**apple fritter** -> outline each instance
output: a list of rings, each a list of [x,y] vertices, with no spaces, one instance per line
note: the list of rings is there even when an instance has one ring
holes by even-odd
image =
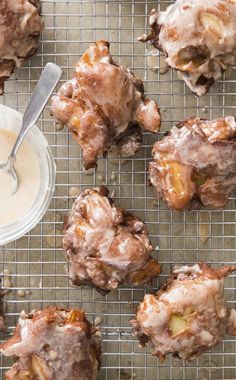
[[[129,283],[137,285],[149,282],[160,274],[160,265],[155,259],[151,258],[151,253],[153,248],[148,237],[147,229],[142,221],[131,213],[115,205],[113,201],[108,197],[109,190],[104,187],[84,190],[75,201],[70,212],[65,219],[63,244],[68,262],[69,266],[69,275],[74,285],[87,285],[94,286],[100,293],[105,294],[109,291],[117,288],[121,283]]]
[[[236,266],[226,266],[215,270],[202,262],[191,267],[187,266],[183,266],[174,270],[163,290],[159,290],[157,295],[147,294],[139,305],[136,316],[131,321],[134,331],[140,342],[141,346],[148,344],[154,349],[153,353],[163,362],[167,354],[176,355],[183,359],[189,360],[193,360],[203,352],[220,343],[226,333],[236,335],[236,311],[228,309],[224,298],[224,278],[232,272],[236,270]]]
[[[83,153],[84,167],[88,169],[96,166],[97,158],[100,155],[106,156],[112,144],[117,146],[120,154],[127,157],[132,156],[140,149],[142,138],[141,127],[151,132],[155,133],[159,131],[161,119],[159,109],[156,103],[152,100],[145,98],[143,83],[140,79],[136,78],[132,72],[125,66],[116,64],[113,60],[109,48],[109,43],[106,41],[98,41],[89,47],[77,64],[74,78],[65,83],[61,88],[56,96],[52,97],[52,105],[51,110],[53,115],[61,122],[67,125],[67,126],[82,149]]]
[[[214,209],[222,209],[225,205],[231,193],[236,187],[236,143],[235,141],[236,129],[235,117],[229,116],[211,121],[198,118],[191,118],[182,122],[171,128],[169,132],[162,140],[155,143],[152,150],[154,161],[150,162],[149,167],[149,176],[150,182],[153,186],[158,197],[164,200],[170,208],[179,211],[187,209],[198,208],[201,206]]]
[[[220,78],[225,71],[235,63],[236,51],[236,2],[233,0],[195,0],[177,0],[175,3],[167,7],[165,11],[159,12],[153,9],[150,16],[149,21],[151,28],[150,33],[139,38],[143,42],[149,41],[158,49],[166,54],[166,62],[170,67],[179,71],[180,75],[192,92],[199,96],[206,94],[211,86]]]
[[[84,311],[79,309],[67,309],[59,307],[47,307],[47,308],[27,314],[22,311],[16,328],[12,337],[7,342],[0,344],[0,350],[3,355],[16,358],[16,362],[5,375],[6,380],[77,380],[96,380],[100,364],[101,343],[97,330],[86,318]]]

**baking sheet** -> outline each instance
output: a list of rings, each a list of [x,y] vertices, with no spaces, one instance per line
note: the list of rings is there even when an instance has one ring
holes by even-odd
[[[146,132],[142,149],[133,159],[123,160],[101,158],[96,172],[85,173],[82,167],[81,151],[66,130],[55,124],[48,105],[38,123],[51,145],[57,166],[57,179],[56,190],[48,211],[42,221],[28,234],[17,241],[0,248],[0,267],[11,270],[11,292],[6,296],[7,304],[6,320],[8,325],[7,335],[11,334],[22,309],[28,311],[54,304],[84,308],[90,320],[101,317],[103,344],[102,368],[98,380],[175,380],[217,380],[236,379],[235,362],[235,338],[227,336],[222,344],[190,363],[169,356],[162,365],[150,353],[150,349],[141,349],[132,334],[129,320],[146,292],[157,289],[169,273],[174,264],[191,264],[202,260],[218,265],[235,263],[235,197],[231,197],[224,211],[195,211],[179,213],[172,212],[161,202],[155,200],[152,190],[146,186],[146,165],[151,156],[151,146],[157,137]],[[195,115],[210,118],[231,114],[235,115],[236,67],[213,87],[209,94],[199,99],[190,92],[175,72],[169,70],[163,74],[153,72],[149,66],[154,64],[163,68],[163,59],[159,56],[150,59],[151,48],[137,41],[137,37],[148,30],[148,21],[146,16],[152,8],[164,9],[171,1],[88,1],[70,0],[64,1],[42,0],[42,11],[46,25],[38,54],[6,83],[5,94],[0,100],[4,104],[23,112],[42,69],[49,60],[56,63],[64,69],[63,81],[69,79],[73,73],[75,64],[90,43],[98,39],[108,39],[111,44],[111,51],[115,60],[130,67],[138,77],[143,78],[147,95],[159,102],[162,113],[162,130],[158,138],[176,122]],[[72,187],[81,189],[102,184],[107,185],[113,197],[121,206],[133,211],[146,222],[153,245],[156,249],[154,254],[162,264],[163,272],[159,279],[154,282],[152,287],[141,288],[124,286],[104,297],[91,288],[72,288],[65,270],[65,260],[61,246],[63,216],[71,206],[74,198]],[[226,295],[230,307],[235,307],[235,275],[226,280]],[[12,362],[6,358],[1,358],[1,377]]]

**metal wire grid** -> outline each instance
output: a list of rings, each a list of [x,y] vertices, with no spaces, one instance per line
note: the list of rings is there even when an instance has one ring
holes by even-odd
[[[57,166],[57,181],[56,190],[49,209],[42,221],[26,236],[13,243],[0,247],[2,269],[6,268],[11,271],[12,290],[7,296],[7,308],[6,319],[10,335],[23,308],[27,311],[53,304],[83,307],[91,320],[98,316],[102,316],[103,356],[99,380],[162,380],[166,379],[191,380],[236,379],[235,340],[227,336],[224,342],[192,363],[168,357],[162,365],[150,353],[149,349],[140,349],[136,340],[132,337],[129,320],[146,292],[157,289],[175,264],[190,263],[205,261],[217,264],[235,264],[235,198],[231,197],[225,211],[195,211],[180,213],[170,212],[162,202],[156,201],[151,190],[146,185],[146,163],[150,158],[151,147],[156,137],[146,133],[142,150],[132,160],[118,160],[113,156],[109,159],[100,159],[97,171],[87,173],[82,169],[81,151],[65,129],[60,130],[53,120],[48,105],[38,124],[48,139],[53,151]],[[157,100],[162,110],[162,132],[159,137],[175,122],[193,115],[211,118],[235,113],[236,69],[216,84],[208,95],[200,99],[193,96],[174,72],[169,71],[163,75],[150,69],[150,47],[137,42],[137,37],[148,29],[147,15],[153,7],[163,9],[172,2],[166,1],[157,2],[133,0],[128,1],[42,0],[42,11],[46,25],[39,52],[25,67],[18,70],[13,78],[7,82],[2,102],[23,112],[42,69],[48,61],[53,61],[64,69],[63,81],[70,78],[78,59],[90,43],[98,39],[108,39],[111,43],[111,50],[115,60],[130,67],[138,77],[143,78],[147,95]],[[72,288],[65,270],[65,261],[61,246],[63,216],[72,205],[71,186],[81,189],[102,184],[107,184],[113,197],[121,206],[133,211],[146,222],[151,238],[164,272],[151,288],[140,288],[124,286],[104,297],[91,288]],[[235,307],[235,279],[232,275],[227,281],[226,296],[231,307]],[[11,363],[7,358],[1,358],[1,378]],[[19,290],[25,290],[25,297],[20,296]],[[162,58],[157,57],[157,64],[161,65]]]

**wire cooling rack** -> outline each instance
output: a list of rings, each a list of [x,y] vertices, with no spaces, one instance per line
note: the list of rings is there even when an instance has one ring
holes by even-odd
[[[219,265],[235,263],[235,198],[231,197],[224,211],[195,211],[179,213],[169,211],[164,204],[155,200],[152,190],[146,186],[146,165],[151,156],[151,146],[157,137],[146,133],[142,150],[132,159],[118,161],[114,155],[109,159],[100,158],[97,170],[87,173],[82,168],[81,151],[66,130],[55,124],[48,105],[38,123],[51,145],[57,166],[57,179],[56,190],[48,211],[42,221],[27,235],[13,243],[0,247],[0,260],[3,268],[11,271],[11,291],[6,297],[7,302],[6,319],[8,326],[8,335],[12,332],[22,308],[28,311],[53,304],[84,307],[89,319],[102,318],[103,356],[99,380],[175,380],[211,380],[236,379],[235,339],[227,336],[223,343],[190,363],[170,357],[162,364],[145,349],[141,349],[132,334],[129,320],[146,292],[157,289],[175,264],[205,261]],[[199,99],[192,95],[174,71],[165,71],[162,56],[152,57],[152,48],[137,41],[137,37],[148,29],[147,15],[152,8],[165,9],[170,1],[130,1],[42,0],[42,12],[46,26],[38,54],[6,83],[5,94],[0,101],[23,112],[42,69],[49,60],[56,63],[64,69],[62,81],[70,78],[78,59],[90,43],[98,39],[108,39],[111,43],[111,51],[115,60],[130,67],[144,82],[147,95],[159,102],[162,113],[162,130],[158,138],[177,121],[193,115],[211,118],[235,113],[236,69],[217,83],[207,95]],[[150,289],[124,286],[104,297],[91,288],[72,288],[65,270],[65,260],[61,245],[63,216],[72,205],[74,193],[84,188],[103,184],[107,185],[113,198],[122,206],[133,211],[146,222],[155,251],[162,265],[163,273]],[[226,295],[230,307],[235,307],[235,277],[231,276],[226,283]],[[1,376],[11,364],[9,359],[1,358]],[[153,66],[162,68],[153,72]],[[9,286],[5,275],[5,287]]]

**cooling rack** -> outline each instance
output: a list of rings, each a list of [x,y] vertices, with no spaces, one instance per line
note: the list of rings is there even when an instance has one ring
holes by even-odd
[[[48,211],[42,221],[27,235],[13,243],[0,247],[1,270],[5,269],[4,286],[10,287],[8,271],[10,271],[11,291],[7,296],[6,318],[10,335],[22,309],[28,311],[54,304],[69,306],[80,306],[85,309],[90,320],[100,317],[102,321],[103,353],[101,370],[98,380],[209,380],[236,379],[235,339],[227,336],[222,344],[190,363],[169,356],[162,365],[145,349],[141,349],[132,334],[129,320],[146,292],[156,290],[175,265],[184,263],[191,264],[202,260],[218,265],[235,263],[235,198],[231,197],[224,211],[195,211],[179,213],[172,212],[154,198],[152,190],[146,186],[146,165],[151,156],[151,146],[157,137],[146,133],[142,149],[133,159],[119,160],[113,153],[110,159],[100,159],[97,171],[85,172],[82,167],[81,151],[66,130],[54,122],[48,105],[38,123],[50,143],[57,164],[57,175],[56,190]],[[231,114],[235,115],[236,67],[213,87],[209,94],[199,99],[190,92],[175,72],[166,70],[161,55],[153,56],[152,48],[137,41],[137,37],[148,30],[147,14],[154,8],[163,9],[172,2],[166,1],[157,2],[133,0],[128,1],[42,0],[42,12],[46,26],[42,36],[39,53],[6,83],[5,94],[0,101],[23,112],[42,69],[49,60],[56,63],[64,69],[63,82],[73,74],[75,64],[90,43],[98,39],[108,39],[111,44],[111,51],[115,60],[128,66],[144,81],[146,94],[160,103],[163,118],[162,131],[158,138],[177,121],[193,115],[210,118]],[[146,222],[153,245],[156,249],[154,253],[162,264],[163,273],[152,287],[141,288],[124,286],[104,297],[91,288],[72,288],[65,270],[65,260],[61,245],[63,216],[71,206],[76,193],[85,188],[102,184],[107,185],[113,198],[122,206],[133,211]],[[235,278],[232,274],[226,281],[226,296],[230,307],[235,307]],[[1,358],[1,376],[11,364],[9,359]],[[154,67],[162,69],[155,72]]]

